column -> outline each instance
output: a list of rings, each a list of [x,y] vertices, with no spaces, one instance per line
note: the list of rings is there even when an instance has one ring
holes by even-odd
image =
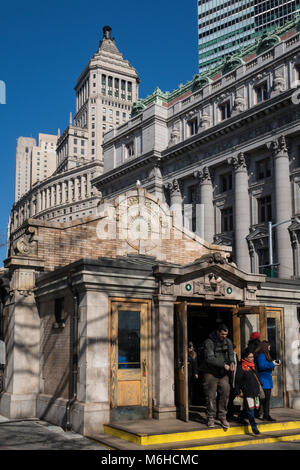
[[[46,188],[45,193],[46,191],[46,207],[44,208],[48,209],[50,206],[50,188]]]
[[[213,200],[213,187],[210,172],[207,167],[203,167],[203,168],[195,173],[195,175],[199,182],[198,189],[198,196],[197,200],[199,200],[201,206],[197,204],[196,211],[197,223],[197,227],[196,231],[199,236],[209,243],[213,243],[213,240],[215,232],[214,209]]]
[[[74,177],[74,195],[75,201],[78,201],[79,197],[79,179],[78,177]]]
[[[41,197],[41,191],[39,191],[37,192],[36,201],[37,201],[36,212],[38,215],[41,211],[41,206],[42,202]]]
[[[233,157],[230,161],[234,169],[234,183],[235,195],[234,218],[235,244],[235,259],[238,268],[245,272],[251,273],[250,259],[247,240],[246,238],[249,233],[250,221],[250,205],[248,189],[248,174],[245,156],[243,153],[239,153],[237,157]]]
[[[169,190],[170,194],[170,208],[171,210],[174,214],[174,222],[178,227],[182,227],[183,226],[182,205],[182,197],[180,187],[178,180],[174,179],[172,182],[168,183],[167,188]]]
[[[273,154],[275,171],[275,216],[276,218],[275,223],[279,223],[289,219],[292,217],[292,208],[291,191],[289,165],[289,157],[285,139],[285,136],[281,136],[271,144],[271,149]],[[293,260],[291,244],[288,228],[288,223],[277,226],[274,230],[276,234],[277,256],[279,266],[278,277],[288,278],[293,276]]]

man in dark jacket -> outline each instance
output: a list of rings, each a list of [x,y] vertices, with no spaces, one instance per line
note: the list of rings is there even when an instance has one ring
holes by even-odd
[[[206,399],[208,427],[214,427],[214,420],[217,412],[216,399],[217,392],[219,393],[218,416],[224,429],[231,427],[226,419],[227,407],[230,391],[229,373],[234,371],[234,352],[232,342],[227,338],[228,334],[228,327],[222,323],[215,332],[210,334],[208,339],[204,343],[204,362],[202,366],[202,370],[204,374],[203,381],[203,388]]]

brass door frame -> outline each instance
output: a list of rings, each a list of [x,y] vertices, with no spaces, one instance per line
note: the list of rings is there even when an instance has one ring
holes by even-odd
[[[285,362],[285,341],[284,318],[284,307],[266,307],[266,329],[267,327],[267,318],[277,318],[279,314],[280,332],[281,332],[280,337],[280,349],[282,356],[281,361],[282,359],[282,365],[279,367],[282,367],[282,377],[283,399],[283,407],[287,407],[288,403],[288,399],[286,387],[286,383]],[[273,312],[274,317],[272,315]]]
[[[115,297],[111,297],[108,302],[109,306],[108,337],[109,348],[108,348],[110,371],[108,379],[108,394],[110,401],[110,407],[113,408],[116,403],[116,390],[113,390],[118,379],[115,375],[116,372],[113,366],[113,358],[115,353],[114,349],[115,345],[113,339],[112,323],[113,317],[113,308],[116,307],[121,306],[128,309],[137,310],[131,307],[139,305],[142,307],[144,305],[146,309],[146,326],[147,342],[145,354],[146,354],[146,369],[145,369],[147,380],[147,384],[148,398],[147,402],[148,412],[148,417],[152,418],[152,339],[152,333],[151,310],[152,305],[151,300],[145,299]],[[141,367],[143,367],[142,362],[142,356],[141,359]],[[128,369],[129,377],[131,372]],[[118,368],[117,373],[118,375]]]

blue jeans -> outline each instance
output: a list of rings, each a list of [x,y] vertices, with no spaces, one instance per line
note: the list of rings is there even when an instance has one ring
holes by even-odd
[[[247,398],[244,398],[243,403],[244,410],[247,414],[248,419],[252,429],[257,429],[257,425],[255,420],[254,413],[255,408],[250,408],[248,404]]]

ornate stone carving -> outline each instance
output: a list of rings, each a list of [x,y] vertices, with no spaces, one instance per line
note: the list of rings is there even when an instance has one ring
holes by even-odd
[[[174,281],[172,280],[165,280],[161,282],[161,294],[166,295],[173,295],[174,293]]]
[[[246,106],[246,104],[245,100],[242,96],[236,95],[234,99],[233,109],[232,112],[233,114],[237,114],[244,111]]]
[[[199,124],[202,129],[206,129],[210,127],[211,127],[211,118],[208,112],[204,111],[201,116],[199,120]]]
[[[28,256],[37,254],[37,241],[35,237],[36,232],[34,227],[28,227],[25,231],[24,235],[20,238],[15,241],[13,245],[12,253],[10,254],[15,255],[23,255]]]
[[[209,77],[204,74],[196,74],[193,79],[192,86],[192,93],[193,93],[201,89],[208,84],[212,82],[212,81]]]
[[[278,74],[276,74],[273,83],[272,96],[274,96],[281,93],[285,91],[286,85],[284,77]]]
[[[273,47],[281,41],[280,37],[278,36],[273,32],[265,32],[261,37],[258,43],[258,45],[256,51],[258,55]]]
[[[138,99],[133,105],[131,113],[131,117],[134,117],[141,113],[146,107],[142,100]]]
[[[170,138],[169,145],[170,146],[174,145],[180,142],[180,130],[176,127],[174,127],[171,132]]]
[[[288,149],[286,144],[286,140],[284,136],[282,135],[277,139],[276,139],[272,142],[268,144],[267,144],[270,149],[272,152],[275,158],[284,157],[288,157]]]
[[[201,169],[195,172],[194,173],[194,177],[198,179],[200,184],[207,183],[211,183],[211,177],[209,169],[207,166],[206,166]]]
[[[227,55],[224,60],[222,70],[222,74],[224,75],[234,70],[241,65],[245,64],[244,63],[243,59],[236,54],[231,54],[233,55]]]
[[[229,158],[228,160],[228,164],[232,165],[234,169],[234,171],[247,171],[247,163],[246,158],[243,152],[241,152],[235,157]]]
[[[174,179],[166,185],[166,189],[169,191],[172,196],[175,195],[181,195],[180,184],[178,180],[176,179]]]

